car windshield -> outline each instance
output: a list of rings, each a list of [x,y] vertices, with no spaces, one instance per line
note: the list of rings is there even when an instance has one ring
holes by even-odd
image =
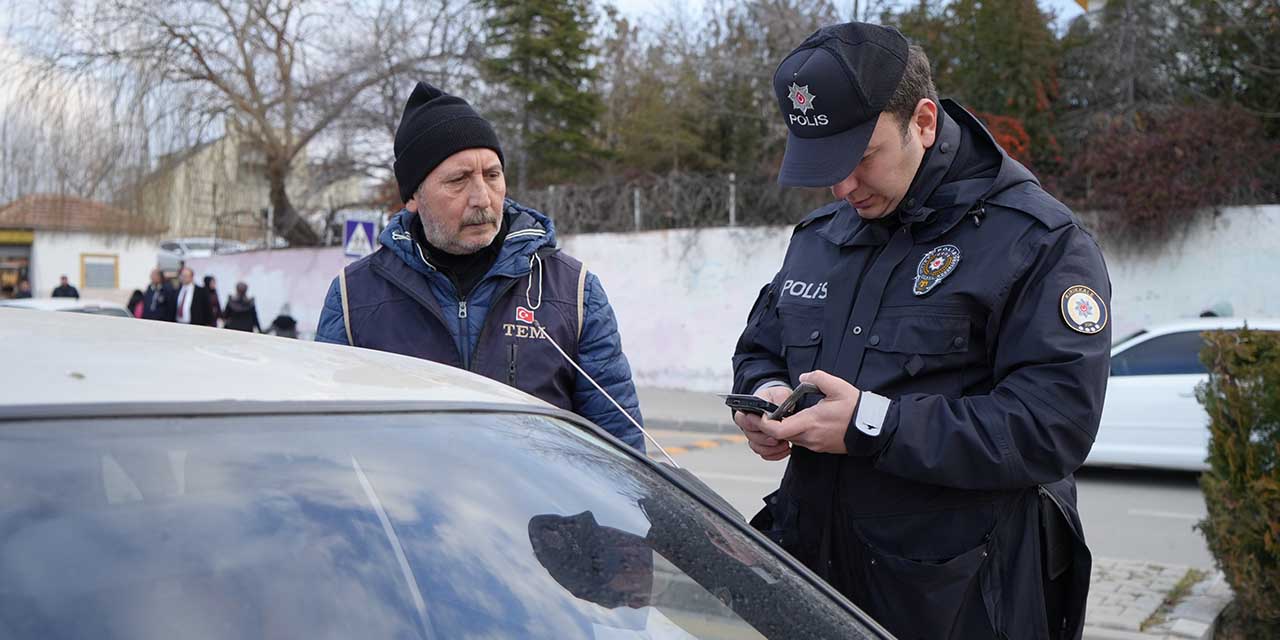
[[[724,519],[609,443],[555,418],[517,414],[405,413],[397,414],[0,421],[0,635],[7,638],[352,638],[873,638],[841,605]]]

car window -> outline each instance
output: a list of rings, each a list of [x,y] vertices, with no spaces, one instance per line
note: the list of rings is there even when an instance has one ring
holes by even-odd
[[[1205,344],[1200,331],[1186,331],[1155,337],[1136,345],[1113,356],[1111,362],[1111,376],[1189,374],[1202,374],[1208,372],[1199,359],[1199,353]]]
[[[177,252],[181,251],[181,247],[177,243],[171,242],[163,242],[160,246],[161,249],[166,251],[173,252]]]
[[[261,638],[265,637],[482,638],[873,638],[849,611],[748,536],[652,471],[591,434],[552,418],[502,414],[387,414],[376,415],[74,420],[0,424],[0,634],[7,638]]]

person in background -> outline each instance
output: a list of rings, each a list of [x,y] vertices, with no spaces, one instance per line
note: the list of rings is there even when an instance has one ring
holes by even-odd
[[[16,293],[14,297],[19,299],[32,298],[32,293],[30,283],[28,280],[24,279],[19,281]]]
[[[144,317],[145,305],[145,297],[141,290],[135,289],[132,293],[130,298],[127,304],[127,308],[134,317],[140,319]]]
[[[183,267],[179,273],[180,286],[177,296],[175,319],[177,323],[207,326],[212,326],[212,317],[208,302],[208,293],[203,287],[194,284],[194,272],[188,267]]]
[[[239,281],[236,285],[236,293],[228,298],[223,316],[224,320],[224,328],[240,331],[265,333],[260,324],[254,299],[247,296],[247,284]]]
[[[156,268],[151,271],[149,285],[143,294],[144,304],[142,319],[174,322],[176,313],[176,293],[172,287],[164,278],[160,269]]]
[[[224,314],[221,306],[215,277],[206,275],[203,280],[204,288],[208,294],[208,303],[210,315],[210,326],[218,326],[218,322],[224,319]]]
[[[65,274],[60,277],[60,285],[53,290],[51,297],[66,297],[78,299],[80,296],[78,290],[73,286],[69,284],[68,278]]]
[[[273,321],[268,331],[279,337],[292,338],[297,338],[296,321],[291,315],[291,310],[288,303],[283,305],[279,314]]]

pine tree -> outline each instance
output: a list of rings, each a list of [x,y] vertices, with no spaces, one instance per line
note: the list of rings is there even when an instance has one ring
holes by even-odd
[[[494,115],[506,141],[508,171],[516,175],[518,192],[532,185],[543,185],[573,179],[592,167],[600,157],[596,127],[604,106],[595,85],[598,76],[593,60],[592,31],[595,25],[590,0],[486,0],[486,50],[482,64],[483,75],[502,99],[503,108],[485,110]]]

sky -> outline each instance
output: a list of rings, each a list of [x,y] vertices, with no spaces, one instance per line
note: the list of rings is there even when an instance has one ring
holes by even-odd
[[[608,0],[625,14],[641,19],[649,17],[671,5],[674,0]],[[1044,9],[1053,11],[1057,17],[1058,32],[1065,32],[1066,27],[1071,20],[1084,12],[1075,0],[1038,0],[1039,5]],[[697,15],[704,0],[680,0],[679,4],[684,5],[688,15]],[[852,15],[853,0],[834,0],[836,6],[842,8],[842,17],[847,18]],[[861,5],[865,8],[869,2],[874,4],[876,0],[861,0]],[[907,0],[896,0],[899,5],[908,4]]]

